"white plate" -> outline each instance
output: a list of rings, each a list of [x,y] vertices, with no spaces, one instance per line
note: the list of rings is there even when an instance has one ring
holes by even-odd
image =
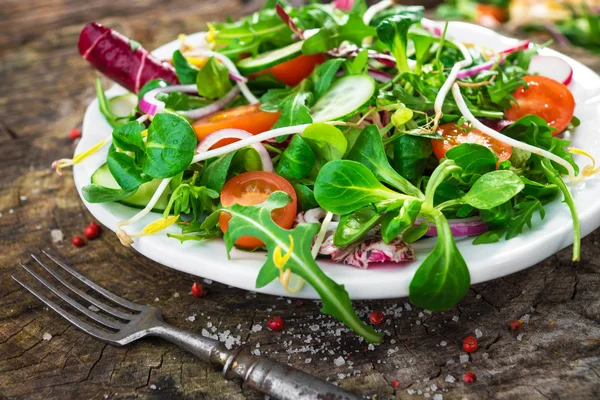
[[[534,265],[572,243],[572,224],[569,211],[563,203],[557,201],[548,205],[545,220],[535,219],[533,229],[514,239],[493,244],[473,246],[470,239],[458,241],[458,246],[468,264],[473,284],[507,275]],[[256,276],[265,259],[265,253],[258,252],[251,254],[233,250],[231,261],[227,259],[225,247],[221,240],[180,243],[162,233],[153,236],[138,238],[133,246],[137,251],[149,258],[168,267],[244,289],[277,295],[288,295],[277,281],[259,290],[254,285]],[[418,261],[404,264],[375,266],[368,270],[362,270],[328,261],[319,261],[319,264],[330,277],[340,284],[344,284],[352,299],[368,299],[391,298],[407,296],[409,283],[420,262],[429,252],[420,245],[417,254]],[[585,149],[599,160],[600,152],[600,77],[579,62],[548,49],[541,52],[565,59],[574,69],[573,82],[569,85],[577,104],[575,112],[582,122],[573,138],[574,146]],[[588,234],[600,225],[600,181],[593,178],[571,187],[581,220],[582,235]],[[509,47],[517,41],[499,35],[488,29],[465,23],[450,23],[448,36],[464,42],[473,42],[496,49]],[[90,147],[111,134],[111,128],[99,112],[98,104],[95,99],[86,110],[83,125],[83,136],[75,151],[79,152]],[[138,211],[117,203],[103,204],[90,204],[84,201],[87,208],[102,224],[114,230],[118,221],[131,217]],[[92,173],[105,161],[106,153],[105,149],[74,168],[74,177],[77,189],[81,196],[81,188],[89,183]],[[168,58],[178,46],[178,42],[173,42],[157,49],[154,54],[161,58]],[[133,226],[127,228],[128,232],[139,231],[147,224],[157,218],[159,214],[150,214]],[[307,286],[295,296],[305,298],[318,298],[317,292]],[[121,87],[113,87],[107,94],[112,96],[125,92]],[[196,41],[203,41],[203,34],[194,34],[189,38]],[[586,159],[578,158],[580,166],[585,165]],[[170,232],[178,232],[177,227],[171,227]]]

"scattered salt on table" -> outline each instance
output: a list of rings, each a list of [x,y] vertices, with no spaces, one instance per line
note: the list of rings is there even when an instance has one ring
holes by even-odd
[[[451,375],[447,375],[445,378],[445,382],[450,383],[454,383],[456,380],[456,378]]]
[[[333,360],[334,364],[339,367],[340,366],[345,364],[345,361],[343,357],[339,356],[339,357]]]
[[[42,340],[48,341],[52,339],[52,335],[46,332],[47,333],[44,333],[42,337],[44,339]]]
[[[476,329],[475,330],[475,334],[476,338],[481,338],[483,335],[482,331],[478,328]]]

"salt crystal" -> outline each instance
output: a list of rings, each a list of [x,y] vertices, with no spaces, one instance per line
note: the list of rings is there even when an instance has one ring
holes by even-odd
[[[408,303],[404,303],[404,306],[407,311],[411,311],[412,309],[411,305]]]
[[[64,236],[63,232],[59,229],[53,229],[50,231],[52,242],[55,243],[63,241],[64,237]]]
[[[418,315],[419,318],[422,318],[424,316],[423,312],[420,312]]]
[[[440,344],[440,346],[444,347],[447,346],[447,342],[445,341],[441,341]]]
[[[177,292],[176,291],[173,295],[173,297],[177,298],[180,297],[179,293]]]
[[[320,329],[319,326],[319,325],[314,324],[310,326],[309,329],[310,329],[314,332],[318,331]]]
[[[310,359],[312,358],[308,358],[304,360],[305,364],[307,364],[311,363],[312,360]]]
[[[524,315],[519,319],[522,320],[525,324],[529,324],[530,320],[530,314],[526,314]]]
[[[443,395],[441,394],[435,394],[433,397],[434,400],[443,400]]]
[[[437,389],[437,385],[435,384],[433,384],[431,386],[430,385],[431,391],[436,391]]]
[[[259,351],[261,350],[256,349],[252,350],[252,353],[258,356],[260,356],[261,352]]]
[[[367,348],[370,352],[371,351],[375,350],[375,346],[374,345],[370,343]]]
[[[418,319],[416,322],[417,325],[420,325],[421,323],[420,319],[419,321]]]
[[[20,198],[21,201],[25,201],[27,200],[27,196],[23,195],[21,195]]]
[[[13,214],[14,213],[14,209],[9,209],[9,214]]]
[[[343,373],[338,373],[337,378],[338,376],[338,379],[342,380],[347,376]]]
[[[478,328],[474,330],[476,338],[481,338],[483,335],[482,331]]]
[[[451,375],[447,375],[445,379],[445,382],[450,383],[454,383],[456,380],[456,378]]]
[[[481,299],[482,296],[479,294],[477,294],[476,297],[476,299]]]
[[[158,302],[160,300],[159,297],[157,297],[153,300],[156,302]]]
[[[256,324],[252,326],[251,330],[254,332],[258,332],[262,330],[262,325],[258,324]]]
[[[195,321],[196,317],[195,315],[191,315],[187,317],[186,320],[191,322]]]
[[[459,363],[463,364],[469,362],[470,357],[469,356],[468,354],[461,354],[459,359]]]
[[[339,367],[340,366],[345,364],[345,361],[343,357],[340,356],[332,361],[335,363],[333,364]]]
[[[259,348],[260,347],[260,343],[256,343],[256,346],[254,347]]]
[[[395,344],[396,342],[396,340],[392,339],[390,340],[390,344]]]
[[[489,357],[489,353],[483,353],[482,356],[483,359],[488,359]]]
[[[156,388],[156,385],[152,384],[151,386],[150,384],[150,389],[152,390],[156,390],[157,386]]]
[[[108,399],[109,398],[108,394],[104,394],[103,397],[104,399]]]
[[[90,310],[94,312],[96,312],[100,311],[99,308],[93,305],[91,305],[87,308]]]
[[[523,333],[519,333],[516,338],[517,338],[518,341],[522,341],[523,335]]]
[[[452,321],[457,322],[459,321],[459,316],[456,316],[456,315],[452,317]]]
[[[412,395],[416,394],[416,391],[413,389],[407,389],[407,393],[410,395]]]
[[[52,339],[52,335],[46,332],[47,333],[44,333],[42,337],[44,339],[42,340],[48,341]]]

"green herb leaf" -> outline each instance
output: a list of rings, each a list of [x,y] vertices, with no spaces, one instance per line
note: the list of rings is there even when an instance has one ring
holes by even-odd
[[[90,203],[102,203],[122,200],[134,194],[137,189],[132,190],[114,189],[104,187],[99,185],[94,184],[90,184],[82,187],[82,194],[85,200]]]
[[[347,144],[345,136],[339,129],[334,126],[324,123],[315,123],[308,126],[302,133],[302,138],[318,158],[327,161],[340,160],[346,152]]]
[[[243,236],[254,236],[264,242],[268,252],[267,260],[261,270],[257,279],[257,287],[261,287],[275,279],[279,274],[279,268],[288,269],[308,282],[319,294],[323,303],[322,312],[336,318],[344,323],[369,342],[377,343],[381,342],[382,335],[375,332],[373,328],[364,324],[355,314],[348,294],[343,287],[332,280],[319,268],[311,254],[312,241],[319,228],[319,224],[301,224],[290,230],[283,229],[272,220],[271,215],[273,210],[284,207],[291,199],[286,193],[277,191],[273,193],[264,203],[256,206],[242,206],[237,204],[221,209],[231,215],[228,229],[224,236],[225,243],[228,251],[232,248],[236,240]]]
[[[478,209],[485,210],[498,206],[508,201],[521,191],[525,186],[517,175],[510,171],[494,171],[484,175],[478,179],[466,195],[461,198],[462,202],[470,205]]]
[[[490,230],[480,235],[473,241],[473,245],[486,244],[494,243],[499,242],[506,231],[506,227],[494,230]]]
[[[357,241],[376,225],[381,218],[380,214],[376,212],[372,206],[366,206],[351,213],[341,216],[333,240],[335,245],[339,247],[346,246]]]
[[[381,231],[382,237],[385,243],[389,243],[398,237],[402,232],[410,227],[412,227],[421,209],[423,202],[418,200],[406,199],[400,209],[386,213],[381,222]]]
[[[536,199],[521,202],[514,206],[515,211],[514,215],[510,221],[507,232],[506,240],[509,240],[521,234],[526,224],[531,229],[531,221],[536,209],[539,213],[541,218],[543,219],[545,215],[545,211],[541,202]]]
[[[112,135],[114,145],[121,150],[134,152],[139,151],[145,151],[145,146],[142,137],[143,130],[145,130],[145,126],[136,121],[132,121],[118,126],[113,130]]]
[[[229,70],[214,57],[211,57],[199,71],[197,74],[196,81],[198,92],[200,95],[209,99],[218,99],[224,96],[233,87],[229,78]]]
[[[504,227],[508,225],[511,220],[513,216],[513,207],[511,200],[494,207],[487,210],[480,210],[479,214],[482,220],[487,223],[491,227]]]
[[[165,178],[174,176],[186,169],[192,160],[197,143],[197,138],[190,124],[184,119],[176,115],[167,113],[160,113],[155,115],[153,120],[148,129],[148,135],[145,148],[145,153],[146,157],[142,166],[143,172],[152,177],[157,178]]]
[[[134,159],[126,154],[115,151],[111,151],[107,157],[107,162],[110,172],[121,188],[127,191],[135,190],[144,183],[149,181],[153,178],[141,173],[139,169],[136,165]]]
[[[345,62],[343,58],[335,58],[329,60],[318,66],[316,68],[314,73],[315,77],[314,91],[316,99],[315,100],[319,99],[329,88],[333,82],[337,72],[341,66]]]
[[[181,84],[195,84],[197,81],[197,77],[199,69],[192,65],[187,60],[183,55],[180,50],[176,50],[173,54],[173,62],[176,72],[178,78]]]
[[[347,60],[345,66],[346,64],[346,70],[348,75],[359,75],[364,73],[367,67],[368,59],[368,49],[362,49],[356,56],[353,60]]]
[[[432,153],[431,141],[428,139],[411,135],[403,135],[394,142],[394,168],[401,176],[414,183],[422,177],[426,167],[428,160]]]
[[[129,39],[129,45],[132,52],[135,52],[140,46],[141,48],[141,44],[135,40]]]
[[[456,245],[447,221],[442,213],[438,212],[432,215],[437,228],[438,236],[436,246],[419,267],[409,285],[409,299],[413,305],[433,311],[439,311],[453,307],[462,299],[469,290],[470,282],[470,276],[468,268]]]
[[[474,143],[463,143],[454,147],[447,151],[446,158],[453,160],[463,171],[463,175],[482,175],[495,170],[498,159],[497,155],[488,148],[484,146]]]
[[[390,200],[394,200],[405,197],[383,186],[368,167],[358,162],[345,160],[327,162],[320,170],[315,183],[315,198],[322,208],[336,214],[347,214],[353,212],[370,204]]]
[[[408,64],[407,47],[408,31],[410,27],[415,21],[410,16],[398,15],[394,15],[382,21],[377,27],[377,35],[379,39],[392,53],[395,57],[399,72],[409,72],[410,68]]]
[[[302,52],[305,54],[315,54],[324,52],[340,46],[343,42],[347,41],[360,46],[364,38],[368,37],[375,36],[376,30],[372,27],[365,25],[361,16],[355,14],[351,14],[343,25],[330,24],[321,28],[318,33],[305,40],[302,46]]]
[[[301,183],[292,183],[293,186],[296,193],[299,207],[300,211],[305,211],[314,208],[318,207],[318,204],[315,199],[313,190],[306,185]]]
[[[313,167],[315,162],[315,156],[308,144],[304,141],[300,135],[294,135],[289,145],[282,154],[279,162],[276,168],[276,173],[288,180],[298,180],[307,176]]]
[[[165,81],[162,79],[154,79],[145,83],[142,87],[137,95],[138,96],[138,100],[141,100],[145,94],[151,90],[158,88],[163,88],[169,86],[169,83]]]
[[[236,152],[235,151],[226,154],[211,162],[207,165],[200,179],[200,185],[205,186],[220,193],[227,180],[229,169]]]

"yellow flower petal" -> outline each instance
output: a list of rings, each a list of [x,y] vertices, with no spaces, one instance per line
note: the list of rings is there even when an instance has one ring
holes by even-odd
[[[282,250],[280,246],[281,245],[276,246],[276,247],[273,252],[273,260],[276,267],[282,270],[284,266],[292,255],[294,247],[294,241],[292,235],[289,235],[290,243],[289,247],[289,251],[284,255],[282,257],[281,250]]]

